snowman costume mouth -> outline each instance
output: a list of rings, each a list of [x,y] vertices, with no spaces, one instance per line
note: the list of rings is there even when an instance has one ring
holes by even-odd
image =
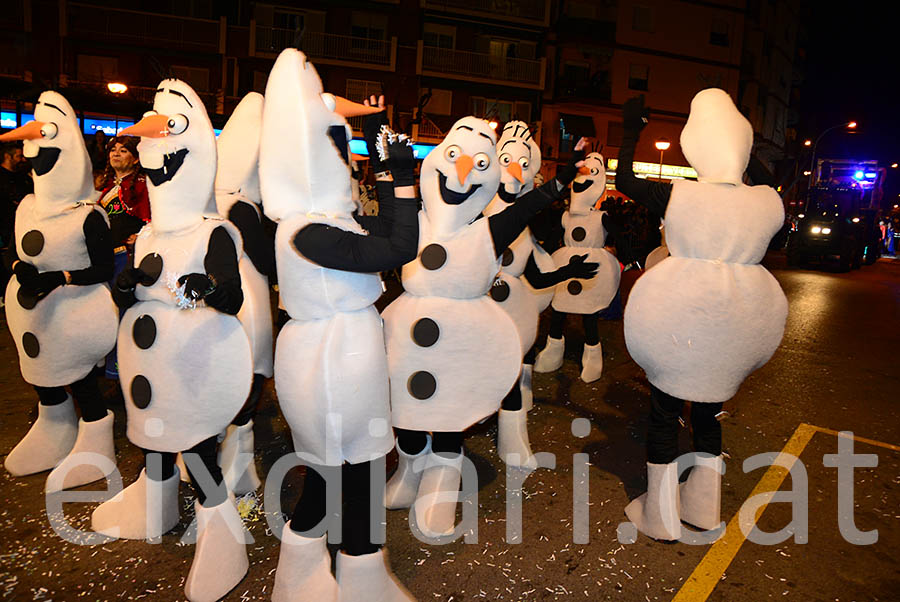
[[[158,168],[144,168],[144,172],[151,181],[154,186],[158,186],[172,179],[180,168],[189,152],[187,148],[183,148],[171,153],[164,154],[162,167]]]
[[[54,147],[41,147],[35,156],[29,158],[36,176],[40,176],[49,172],[55,165],[62,149]]]
[[[462,192],[453,191],[446,186],[447,178],[440,170],[437,170],[439,182],[439,188],[442,200],[447,204],[452,205],[460,205],[470,198],[482,185],[478,184],[471,185],[466,191]]]
[[[572,188],[573,192],[577,193],[581,193],[585,191],[595,182],[591,178],[579,183],[577,180],[572,182]]]
[[[501,185],[498,191],[498,195],[502,201],[508,204],[512,204],[516,201],[517,197],[517,193],[508,192],[502,184]]]

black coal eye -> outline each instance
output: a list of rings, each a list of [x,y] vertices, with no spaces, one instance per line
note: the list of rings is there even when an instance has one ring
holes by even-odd
[[[180,134],[184,132],[188,126],[189,122],[187,117],[181,114],[177,114],[169,117],[167,124],[168,131],[172,134]]]

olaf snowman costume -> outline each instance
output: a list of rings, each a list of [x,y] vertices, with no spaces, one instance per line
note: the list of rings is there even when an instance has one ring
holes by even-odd
[[[275,355],[275,383],[281,408],[292,430],[295,448],[308,462],[303,494],[283,532],[272,600],[354,600],[397,601],[413,599],[391,573],[382,547],[370,543],[370,462],[386,455],[392,449],[387,363],[381,319],[373,304],[383,292],[379,271],[395,268],[414,258],[416,237],[414,189],[409,186],[415,163],[411,147],[406,147],[409,167],[403,175],[409,198],[404,198],[398,186],[393,223],[377,218],[366,221],[366,231],[354,216],[349,159],[350,130],[344,117],[381,112],[382,108],[361,105],[324,93],[317,71],[300,50],[285,49],[276,61],[267,83],[260,159],[260,178],[266,215],[278,222],[275,250],[281,298],[290,317],[278,336]],[[342,477],[344,535],[334,578],[325,535],[309,536],[327,516],[324,474],[334,471]],[[387,207],[393,200],[381,199]]]
[[[47,493],[89,483],[112,473],[116,465],[113,441],[113,418],[98,390],[95,366],[114,346],[118,315],[106,283],[112,275],[113,261],[108,222],[104,211],[87,199],[94,195],[90,162],[74,110],[63,96],[50,90],[40,94],[33,121],[0,137],[0,141],[24,140],[24,155],[33,162],[35,193],[23,198],[16,213],[14,238],[7,257],[14,273],[8,284],[5,297],[7,321],[18,351],[23,380],[34,386],[40,400],[38,417],[28,433],[7,456],[4,467],[13,475],[20,476],[53,469],[46,482]],[[63,387],[70,386],[82,412],[81,420],[76,417],[72,398]]]
[[[598,264],[596,275],[588,279],[571,279],[557,285],[552,304],[551,327],[546,346],[538,355],[534,370],[541,372],[553,372],[562,365],[565,340],[562,333],[566,313],[582,314],[585,328],[585,344],[583,353],[581,378],[585,383],[597,380],[602,374],[602,348],[597,332],[597,313],[610,305],[618,290],[620,275],[619,263],[613,255],[604,249],[607,232],[604,226],[605,212],[593,209],[606,192],[606,178],[604,159],[598,152],[592,152],[587,156],[578,176],[572,184],[569,210],[563,214],[564,246],[554,252],[553,258],[557,266],[567,265],[575,256],[586,253],[588,261]]]
[[[152,111],[123,134],[141,135],[141,162],[146,171],[153,220],[140,232],[135,245],[135,267],[126,268],[117,279],[115,297],[120,307],[128,307],[119,327],[118,346],[120,374],[128,417],[128,438],[147,452],[147,463],[136,482],[96,509],[92,517],[93,530],[110,536],[137,539],[158,537],[176,525],[179,517],[179,471],[174,465],[176,452],[191,450],[187,464],[195,484],[211,477],[215,487],[197,487],[198,536],[193,561],[184,587],[188,600],[215,600],[225,595],[242,579],[248,568],[244,529],[233,499],[226,491],[216,459],[216,436],[226,428],[245,401],[251,385],[251,349],[246,333],[235,316],[243,301],[238,264],[241,246],[238,232],[228,221],[211,213],[216,165],[216,140],[204,105],[192,88],[180,80],[168,79],[159,83]],[[209,474],[193,474],[195,453]]]
[[[721,428],[714,416],[750,373],[767,362],[781,342],[787,313],[787,301],[776,279],[760,264],[769,242],[784,222],[781,197],[769,186],[746,186],[741,181],[749,160],[753,137],[752,128],[723,89],[705,89],[696,95],[680,139],[684,155],[697,171],[700,181],[679,181],[671,185],[637,181],[629,169],[618,178],[623,192],[665,217],[667,246],[671,255],[640,277],[634,287],[625,310],[625,336],[629,352],[647,374],[652,394],[651,423],[660,425],[648,438],[648,492],[630,503],[625,512],[643,533],[655,538],[670,540],[680,538],[680,521],[704,529],[715,529],[720,523],[721,479]],[[678,487],[676,435],[683,400],[690,400],[695,452],[700,456],[686,483]],[[624,107],[626,133],[620,164],[630,165],[644,119],[643,98],[630,99]]]
[[[532,404],[531,378],[534,359],[533,347],[537,333],[539,315],[552,301],[555,284],[577,275],[573,270],[583,270],[583,277],[590,277],[593,264],[577,263],[558,269],[551,256],[540,246],[527,227],[501,255],[501,270],[490,291],[490,296],[511,317],[517,328],[524,358],[519,385],[513,387],[504,399],[498,417],[498,450],[505,461],[536,468],[536,461],[531,452],[527,429],[527,412]],[[541,156],[539,146],[534,140],[526,123],[514,120],[504,126],[496,148],[501,171],[500,188],[484,212],[486,216],[495,215],[528,194],[551,194],[554,198],[562,196],[553,181],[535,191],[534,180],[541,167]]]
[[[394,425],[398,431],[399,467],[386,489],[386,505],[392,509],[415,505],[417,527],[426,535],[436,537],[453,533],[462,459],[462,431],[498,410],[503,397],[517,381],[521,366],[522,344],[512,318],[487,296],[500,269],[502,252],[518,237],[535,214],[555,199],[549,194],[535,195],[485,219],[476,219],[486,207],[500,185],[501,169],[497,158],[496,135],[484,120],[468,116],[454,123],[448,135],[423,161],[419,179],[424,208],[419,215],[419,252],[416,260],[403,267],[402,279],[405,292],[384,311]],[[559,192],[576,172],[573,163],[551,185]],[[420,436],[431,430],[433,441]],[[414,434],[417,444],[405,444]]]
[[[265,379],[273,376],[273,329],[269,291],[269,276],[275,276],[274,242],[263,229],[258,171],[259,149],[264,99],[260,93],[250,92],[239,103],[217,139],[218,163],[215,185],[216,206],[219,213],[229,219],[240,231],[244,253],[239,264],[244,301],[237,316],[249,336],[253,360],[253,382],[250,394],[243,408],[230,426],[220,448],[219,461],[229,490],[239,496],[258,489],[260,482],[253,459],[254,450],[253,421]]]

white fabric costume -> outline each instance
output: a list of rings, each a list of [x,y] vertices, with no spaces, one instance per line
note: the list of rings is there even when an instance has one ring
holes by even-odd
[[[470,223],[486,206],[501,180],[492,131],[483,120],[468,116],[458,121],[444,140],[422,162],[420,181],[423,209],[420,213],[419,252],[417,259],[403,267],[402,279],[405,292],[383,312],[391,380],[391,400],[395,427],[423,431],[461,431],[498,410],[501,401],[518,377],[522,352],[517,329],[508,315],[486,296],[500,267],[486,218]]]

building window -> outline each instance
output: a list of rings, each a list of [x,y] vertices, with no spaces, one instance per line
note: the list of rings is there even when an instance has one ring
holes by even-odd
[[[107,82],[116,80],[118,71],[118,59],[114,57],[87,55],[78,54],[77,59],[77,78],[79,81],[92,82]]]
[[[355,11],[352,13],[351,26],[351,35],[356,38],[361,38],[373,40],[382,40],[386,39],[387,19],[385,15],[367,13]]]
[[[196,92],[205,92],[209,91],[209,69],[193,67],[172,65],[171,69],[175,77],[189,84]]]
[[[304,29],[305,23],[305,14],[294,12],[288,12],[281,10],[274,10],[273,15],[273,28],[294,32],[299,32]]]
[[[455,49],[456,27],[439,24],[427,23],[424,25],[423,46],[448,49]]]
[[[633,22],[632,26],[634,31],[649,32],[653,32],[652,11],[650,7],[642,6],[634,6],[633,11]]]
[[[632,90],[648,91],[649,67],[645,65],[638,65],[632,64],[629,68],[628,88]]]
[[[729,47],[729,24],[725,19],[719,18],[713,18],[709,40],[710,44],[725,47]]]
[[[486,119],[493,119],[503,123],[514,120],[530,121],[531,113],[531,103],[520,101],[511,101],[473,96],[471,99],[471,111],[474,116]]]
[[[421,98],[427,94],[431,95],[424,109],[425,114],[441,115],[452,116],[452,91],[443,89],[431,88],[426,89],[420,89],[419,96]]]
[[[623,122],[612,122],[608,122],[608,129],[606,143],[607,146],[616,147],[621,147],[623,141],[624,131],[624,127]]]

